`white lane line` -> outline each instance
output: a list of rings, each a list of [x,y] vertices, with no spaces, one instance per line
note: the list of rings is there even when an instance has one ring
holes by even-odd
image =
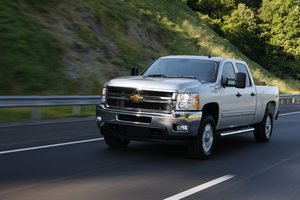
[[[282,116],[296,114],[300,114],[300,112],[290,112],[292,113],[279,114],[279,117]]]
[[[165,199],[163,200],[178,200],[186,197],[203,190],[208,188],[225,181],[234,177],[235,177],[235,175],[231,175],[229,174],[213,180],[208,182],[195,187],[185,191],[178,194]]]
[[[3,154],[18,152],[32,150],[47,148],[54,147],[69,145],[83,143],[91,142],[95,141],[104,140],[104,138],[96,138],[98,139],[93,139],[87,140],[77,141],[65,143],[54,144],[50,145],[41,146],[26,148],[12,150],[4,151],[0,152],[0,155]]]

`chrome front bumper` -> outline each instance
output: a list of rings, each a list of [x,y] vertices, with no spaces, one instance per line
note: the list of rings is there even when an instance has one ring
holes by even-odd
[[[184,112],[180,112],[176,111],[166,114],[162,113],[152,113],[120,110],[108,108],[102,105],[96,105],[96,120],[97,124],[101,131],[103,135],[107,134],[118,135],[118,136],[122,135],[127,136],[126,138],[137,138],[137,140],[143,140],[143,138],[148,138],[152,135],[154,139],[159,138],[165,140],[171,139],[173,140],[180,139],[186,137],[196,137],[198,132],[202,116],[202,111],[191,112],[193,111]],[[126,115],[135,119],[146,118],[148,122],[142,122],[138,120],[133,120],[129,121],[120,119],[121,114],[122,116]],[[180,131],[176,130],[176,125],[187,125],[188,129],[184,131]],[[163,132],[155,137],[155,130],[160,130],[157,132]],[[147,132],[147,129],[151,130],[149,134],[145,134],[141,133],[141,132]],[[131,133],[133,132],[140,132],[140,133]],[[120,129],[116,126],[120,126]]]

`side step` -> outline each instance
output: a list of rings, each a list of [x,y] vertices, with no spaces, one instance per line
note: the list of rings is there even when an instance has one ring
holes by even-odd
[[[222,136],[225,136],[237,134],[249,132],[256,130],[252,127],[250,128],[245,128],[237,130],[233,130],[221,131],[218,133]]]

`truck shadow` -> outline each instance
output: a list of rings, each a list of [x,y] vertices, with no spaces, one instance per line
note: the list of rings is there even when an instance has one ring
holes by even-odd
[[[117,149],[108,147],[100,151],[104,151],[112,156],[120,156],[121,153],[124,156],[133,156],[154,157],[175,158],[191,159],[187,151],[187,146],[169,145],[165,145],[152,143],[131,141],[131,143],[125,148],[121,149]],[[240,152],[244,150],[249,150],[256,147],[258,143],[256,141],[252,132],[247,134],[235,135],[217,138],[217,141],[213,153],[212,158],[221,156],[221,157],[225,156],[229,156],[236,152]]]
[[[214,150],[217,151],[225,151],[223,150],[230,151],[234,151],[239,149],[242,148],[250,147],[257,143],[253,135],[253,133],[248,133],[246,134],[234,135],[222,137],[218,137],[217,140],[216,145]]]

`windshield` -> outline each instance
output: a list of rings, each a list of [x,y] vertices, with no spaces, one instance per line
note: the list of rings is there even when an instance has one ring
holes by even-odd
[[[169,58],[161,58],[156,61],[144,71],[143,71],[141,75],[146,76],[155,76],[155,75],[163,77],[172,78],[177,78],[175,77],[183,78],[194,77],[198,79],[203,82],[215,82],[217,78],[217,75],[219,63],[215,61],[204,60],[196,59],[189,59]]]

